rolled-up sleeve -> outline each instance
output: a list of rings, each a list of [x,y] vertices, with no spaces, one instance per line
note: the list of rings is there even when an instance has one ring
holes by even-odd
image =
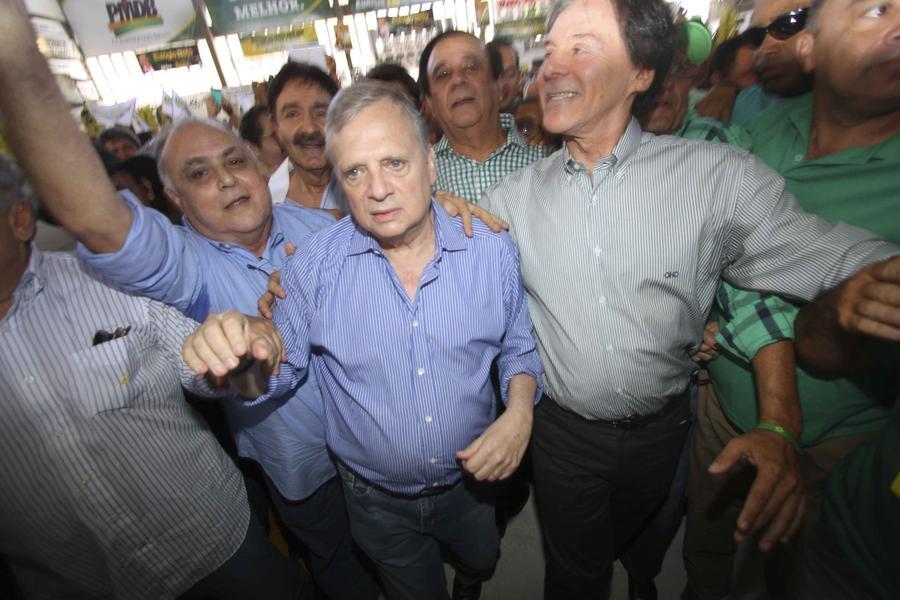
[[[202,271],[196,253],[186,241],[183,227],[173,225],[164,215],[141,204],[130,192],[122,191],[119,195],[133,214],[132,226],[123,246],[115,253],[95,254],[79,243],[77,250],[79,258],[106,283],[116,289],[130,294],[144,296],[173,306],[183,313],[192,314],[191,309],[201,294],[203,283]]]
[[[780,341],[793,339],[793,323],[799,308],[778,296],[740,289],[723,282],[717,293],[720,329],[717,340],[724,351],[747,363],[751,363],[757,352],[763,347]]]

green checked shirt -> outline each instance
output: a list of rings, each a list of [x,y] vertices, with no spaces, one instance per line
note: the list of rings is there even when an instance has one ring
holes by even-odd
[[[446,135],[434,146],[437,176],[434,191],[448,191],[472,203],[478,203],[485,191],[509,174],[553,153],[557,149],[550,147],[528,145],[521,136],[514,124],[513,116],[505,113],[499,115],[501,127],[507,132],[507,141],[484,161],[480,162],[457,153],[450,145]]]
[[[743,129],[735,127],[727,127],[717,120],[701,116],[691,108],[688,111],[680,128],[670,135],[689,139],[702,140],[714,142],[727,143],[746,149],[749,147],[750,141],[749,136]]]
[[[786,178],[786,185],[804,209],[832,222],[841,222],[871,230],[896,244],[900,239],[900,135],[876,145],[855,148],[814,160],[806,160],[812,114],[812,98],[811,94],[783,103],[744,124],[755,155]],[[758,421],[757,402],[750,361],[760,348],[780,340],[793,338],[793,323],[798,307],[775,295],[744,291],[723,283],[717,293],[721,329],[718,340],[724,352],[708,365],[716,393],[726,415],[741,430],[751,430]],[[831,437],[877,430],[884,424],[892,398],[884,398],[888,373],[873,373],[864,381],[844,379],[819,380],[798,369],[797,383],[804,423],[801,445],[813,445]]]

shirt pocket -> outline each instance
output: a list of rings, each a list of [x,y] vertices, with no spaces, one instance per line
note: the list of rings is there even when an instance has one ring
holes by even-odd
[[[102,343],[87,349],[76,352],[72,358],[72,364],[75,371],[67,383],[75,403],[89,416],[112,410],[117,410],[130,407],[133,399],[138,393],[138,385],[134,383],[138,373],[141,357],[148,349],[143,347],[133,330],[129,335]]]

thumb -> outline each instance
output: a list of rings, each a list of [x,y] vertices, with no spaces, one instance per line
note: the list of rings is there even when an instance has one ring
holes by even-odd
[[[708,472],[712,475],[721,475],[730,471],[744,456],[744,447],[735,440],[731,440],[726,446],[709,467]]]
[[[296,245],[290,242],[286,242],[285,247],[285,252],[287,256],[291,256],[295,253],[296,249]]]
[[[463,450],[457,451],[456,456],[457,459],[463,461],[470,459],[477,451],[481,444],[481,436],[475,440],[467,447]]]

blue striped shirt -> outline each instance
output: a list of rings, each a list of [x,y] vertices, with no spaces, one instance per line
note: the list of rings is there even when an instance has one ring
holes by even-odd
[[[86,275],[74,255],[43,254],[34,247],[30,261],[13,295],[14,304],[0,323],[0,550],[27,598],[127,598],[133,600],[175,599],[226,561],[243,542],[250,516],[242,477],[202,420],[185,404],[180,384],[194,388],[199,382],[184,368],[180,356],[181,343],[197,324],[163,304],[119,293]],[[93,346],[94,333],[132,327],[126,336]]]
[[[149,297],[171,305],[198,321],[204,320],[209,313],[232,309],[254,316],[257,312],[257,300],[265,291],[269,274],[283,266],[285,241],[300,245],[313,232],[333,224],[335,219],[323,211],[306,209],[292,204],[273,206],[273,222],[270,236],[262,256],[255,256],[241,246],[211,240],[201,235],[185,220],[185,226],[174,226],[160,213],[144,207],[127,192],[121,192],[135,218],[125,244],[115,253],[97,255],[79,244],[79,255],[111,286],[129,293]],[[254,407],[236,397],[225,400],[224,405],[240,455],[258,461],[283,496],[293,500],[305,499],[336,473],[325,446],[322,418],[322,400],[315,378],[311,376],[295,391],[299,402],[286,402],[265,407]]]
[[[507,234],[495,234],[480,223],[474,223],[474,238],[465,238],[459,219],[451,220],[437,203],[432,202],[436,237],[435,254],[423,272],[412,302],[377,242],[347,217],[330,229],[320,233],[286,265],[282,279],[288,297],[276,305],[274,319],[284,339],[289,363],[270,384],[271,397],[289,390],[312,363],[325,397],[326,439],[334,454],[355,472],[386,490],[415,495],[428,487],[452,485],[462,477],[455,453],[465,448],[495,420],[496,400],[490,377],[491,365],[497,359],[502,398],[506,402],[510,378],[522,372],[534,376],[540,385],[542,368],[536,349],[519,270],[518,252]]]

